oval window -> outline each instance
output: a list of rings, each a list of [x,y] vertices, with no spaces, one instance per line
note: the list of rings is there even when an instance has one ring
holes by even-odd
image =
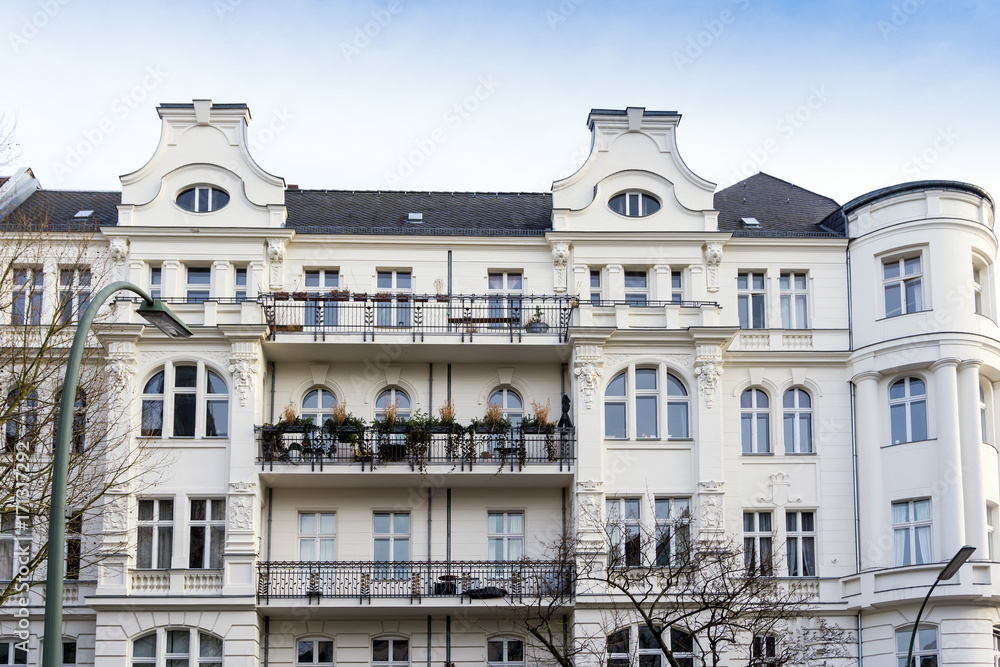
[[[208,186],[197,186],[183,191],[177,196],[176,204],[185,210],[193,212],[209,212],[218,210],[227,205],[230,199],[229,194],[220,189]]]
[[[612,197],[609,201],[609,207],[616,213],[630,217],[642,217],[650,215],[656,212],[660,209],[660,203],[656,198],[649,194],[641,192],[625,192]]]

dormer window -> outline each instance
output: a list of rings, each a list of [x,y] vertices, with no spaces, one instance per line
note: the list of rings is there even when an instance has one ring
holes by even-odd
[[[656,212],[660,209],[660,204],[659,200],[649,194],[642,192],[625,192],[612,197],[609,201],[609,207],[616,213],[630,217],[642,217],[650,215]]]
[[[230,199],[229,195],[223,190],[208,186],[197,186],[183,191],[178,196],[176,202],[182,209],[193,212],[209,212],[218,210],[227,205]]]

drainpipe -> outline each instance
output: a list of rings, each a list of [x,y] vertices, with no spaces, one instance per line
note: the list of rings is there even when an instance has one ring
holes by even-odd
[[[427,365],[429,366],[428,385],[428,413],[433,416],[433,362],[431,362]]]
[[[428,615],[427,620],[427,654],[426,661],[427,667],[431,667],[431,663],[432,659],[431,657],[432,647],[432,619],[431,615]]]
[[[446,616],[446,641],[445,654],[446,652],[445,660],[446,664],[450,666],[452,661],[451,660],[451,615]]]
[[[264,643],[263,652],[264,654],[263,667],[268,667],[269,661],[269,629],[270,623],[269,616],[264,616]]]
[[[447,366],[447,398],[450,399],[452,398],[452,372],[451,374],[452,368],[450,362]]]
[[[275,363],[271,360],[269,364],[271,380],[270,393],[270,406],[269,423],[274,424],[274,412],[275,382]]]
[[[859,609],[857,616],[857,626],[858,630],[857,634],[858,638],[857,640],[858,660],[859,667],[863,667],[863,657],[862,648],[863,644],[862,639],[862,611]]]
[[[267,530],[266,560],[270,563],[271,557],[271,538],[272,528],[273,488],[269,487],[268,490],[268,507]]]

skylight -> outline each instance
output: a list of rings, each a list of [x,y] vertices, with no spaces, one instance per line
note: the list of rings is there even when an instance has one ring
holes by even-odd
[[[74,218],[88,218],[92,216],[94,212],[93,210],[79,210],[74,216]]]
[[[408,222],[413,223],[423,223],[423,213],[419,212],[412,212],[408,214]]]
[[[743,217],[742,220],[743,226],[746,228],[758,228],[761,226],[759,221],[753,217]]]

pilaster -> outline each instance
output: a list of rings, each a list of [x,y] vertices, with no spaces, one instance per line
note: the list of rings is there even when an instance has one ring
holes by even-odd
[[[931,505],[935,515],[943,519],[938,541],[943,551],[940,555],[935,552],[935,558],[949,557],[965,544],[965,520],[962,469],[962,456],[957,369],[960,359],[946,358],[937,361],[930,366],[935,378],[935,400],[937,419],[937,433],[940,473],[943,481],[936,499],[939,505],[936,509]],[[974,403],[978,408],[978,400]]]
[[[891,565],[888,556],[891,551],[890,516],[888,503],[884,496],[881,443],[879,423],[880,405],[878,394],[878,386],[881,374],[873,370],[856,375],[852,380],[855,386],[856,441],[858,488],[858,513],[860,525],[860,553],[862,570]]]

